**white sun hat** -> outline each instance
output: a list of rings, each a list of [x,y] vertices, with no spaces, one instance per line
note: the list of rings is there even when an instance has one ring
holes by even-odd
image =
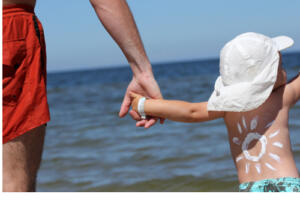
[[[270,95],[277,78],[277,74],[280,57],[278,52],[292,46],[294,42],[292,39],[286,36],[282,36],[271,38],[258,33],[249,32],[237,36],[226,44],[221,51],[220,56],[220,74],[215,83],[215,87],[214,91],[209,99],[207,107],[208,111],[222,111],[243,112],[255,109],[262,105]]]

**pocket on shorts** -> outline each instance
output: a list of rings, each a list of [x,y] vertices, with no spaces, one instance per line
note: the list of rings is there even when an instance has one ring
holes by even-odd
[[[26,75],[26,71],[24,67],[24,63],[26,56],[26,48],[25,41],[12,41],[10,42],[3,42],[3,105],[15,105],[18,100],[23,88]]]
[[[26,55],[26,36],[27,30],[26,24],[23,19],[16,17],[18,18],[12,19],[3,19],[3,80],[3,105],[15,105],[18,100],[23,88],[26,75],[26,69],[25,65]]]

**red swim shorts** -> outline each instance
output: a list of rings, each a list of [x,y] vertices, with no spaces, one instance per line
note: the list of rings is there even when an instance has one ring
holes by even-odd
[[[3,7],[3,144],[25,133],[30,130],[46,123],[50,120],[50,116],[46,93],[46,55],[43,29],[41,24],[34,13],[34,8],[26,5],[11,5]]]

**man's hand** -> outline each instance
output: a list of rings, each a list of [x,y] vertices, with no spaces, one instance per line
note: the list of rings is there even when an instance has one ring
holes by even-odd
[[[128,112],[130,108],[133,99],[130,97],[130,93],[133,92],[146,97],[146,98],[150,98],[157,99],[162,98],[162,96],[158,85],[151,72],[146,74],[140,74],[138,77],[134,76],[127,89],[120,110],[119,115],[120,117],[124,117]],[[132,118],[137,121],[136,126],[142,126],[146,128],[148,128],[155,124],[157,122],[157,118],[153,118],[151,117],[144,120],[142,120],[138,113],[136,111],[132,110],[129,112]],[[163,123],[163,119],[161,119],[160,122]]]

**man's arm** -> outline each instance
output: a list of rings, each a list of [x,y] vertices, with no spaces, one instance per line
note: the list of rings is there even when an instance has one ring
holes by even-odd
[[[164,118],[174,121],[185,122],[202,122],[224,117],[225,112],[211,111],[207,111],[207,102],[193,103],[182,101],[174,100],[152,99],[147,99],[144,104],[144,111],[148,116],[152,116]],[[137,111],[138,101],[142,96],[137,94],[131,93],[131,97],[134,99],[132,104],[133,110]]]
[[[290,81],[286,86],[286,88],[284,92],[284,104],[290,107],[294,105],[300,98],[300,73]]]
[[[132,80],[129,85],[125,94],[120,110],[119,116],[124,117],[127,113],[130,108],[131,101],[130,99],[129,92],[134,92],[139,93],[150,98],[162,98],[161,92],[152,72],[152,68],[144,49],[143,44],[141,39],[133,17],[131,12],[125,0],[90,0],[91,3],[97,15],[107,31],[119,46],[127,59],[133,72],[133,76]],[[146,128],[152,126],[157,120],[152,118],[148,120],[143,120]],[[136,119],[140,120],[137,114],[132,111],[130,115],[134,115]]]
[[[90,0],[91,3],[97,15],[107,31],[119,46],[123,52],[127,59],[133,71],[134,75],[138,75],[142,73],[147,73],[151,72],[151,66],[146,54],[132,14],[127,4],[126,0]]]

